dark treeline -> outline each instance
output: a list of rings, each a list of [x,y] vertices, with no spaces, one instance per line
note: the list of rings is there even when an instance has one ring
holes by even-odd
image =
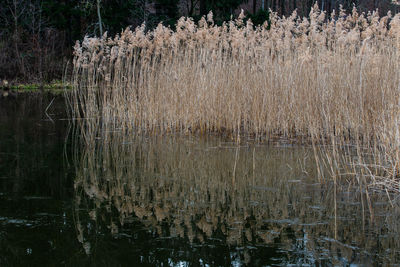
[[[263,23],[268,17],[268,10],[272,9],[280,15],[289,15],[296,9],[300,16],[307,16],[316,0],[151,0],[8,0],[0,0],[0,79],[7,79],[22,82],[48,82],[52,80],[61,78],[72,55],[72,47],[75,41],[81,39],[86,35],[98,36],[105,31],[112,35],[129,26],[135,27],[145,22],[148,29],[155,27],[160,21],[172,27],[180,16],[190,16],[196,20],[210,11],[213,11],[216,23],[221,23],[238,14],[240,9],[244,9],[247,15],[257,24]],[[352,9],[354,4],[360,12],[378,9],[382,15],[390,10],[395,13],[399,10],[399,6],[390,0],[317,0],[319,7],[329,13],[339,9],[339,5],[348,10]]]
[[[316,2],[320,9],[326,11],[330,14],[334,10],[339,10],[341,4],[346,11],[350,11],[355,5],[359,12],[366,12],[378,9],[381,15],[387,13],[390,9],[393,13],[397,11],[395,1],[387,0],[263,0],[254,0],[255,4],[254,5],[256,8],[258,2],[264,2],[264,4],[267,9],[271,9],[275,11],[280,15],[284,15],[286,16],[292,13],[295,8],[300,16],[307,16],[310,11],[310,9]]]

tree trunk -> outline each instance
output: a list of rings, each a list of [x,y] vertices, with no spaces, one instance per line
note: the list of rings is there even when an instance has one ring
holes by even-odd
[[[103,32],[102,23],[100,9],[100,4],[101,0],[97,0],[97,9],[98,21],[99,25],[100,37],[104,36],[103,35]]]

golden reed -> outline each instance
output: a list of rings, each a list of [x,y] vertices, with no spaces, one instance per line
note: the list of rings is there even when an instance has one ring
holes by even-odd
[[[355,9],[348,15],[342,10],[337,14],[328,15],[314,6],[308,18],[299,18],[295,12],[289,17],[280,18],[272,12],[270,23],[255,27],[249,20],[245,23],[243,13],[236,19],[219,26],[215,25],[211,13],[196,24],[191,18],[180,18],[174,31],[160,24],[155,30],[146,32],[144,25],[133,30],[127,29],[115,37],[86,38],[75,46],[74,70],[72,79],[73,91],[70,99],[74,118],[86,118],[86,130],[101,127],[128,132],[171,133],[228,133],[234,136],[243,135],[268,138],[276,137],[295,138],[301,142],[329,145],[322,158],[318,151],[321,147],[315,148],[317,161],[331,167],[331,175],[336,176],[347,173],[375,188],[399,192],[400,134],[399,128],[400,112],[399,108],[400,98],[400,14],[379,17],[377,12],[359,14]]]

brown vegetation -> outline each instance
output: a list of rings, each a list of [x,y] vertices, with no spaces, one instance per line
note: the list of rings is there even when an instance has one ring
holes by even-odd
[[[127,30],[114,38],[85,38],[82,44],[76,43],[75,50],[72,105],[74,118],[94,118],[100,126],[130,132],[148,132],[159,133],[174,132],[229,133],[233,136],[248,135],[268,137],[281,136],[315,144],[329,145],[331,149],[324,150],[324,157],[316,157],[317,162],[329,165],[334,178],[345,172],[355,176],[358,180],[372,182],[375,188],[400,192],[398,173],[400,160],[399,111],[399,83],[400,15],[379,17],[377,13],[359,14],[355,10],[347,16],[342,10],[337,18],[333,13],[329,18],[315,6],[311,12],[309,19],[297,17],[296,12],[287,18],[272,16],[270,25],[254,28],[251,21],[243,22],[243,16],[222,26],[213,25],[212,13],[197,25],[190,19],[183,18],[178,21],[175,32],[161,25],[153,31],[145,33],[144,26],[133,31]]]

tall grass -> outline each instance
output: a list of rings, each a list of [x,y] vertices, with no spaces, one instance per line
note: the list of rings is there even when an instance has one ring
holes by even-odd
[[[331,166],[333,176],[338,176],[351,162],[349,172],[360,180],[367,179],[380,189],[400,191],[398,172],[400,161],[399,103],[400,99],[400,14],[379,17],[377,12],[358,14],[355,8],[351,14],[345,14],[343,10],[329,16],[314,6],[308,18],[300,18],[294,13],[288,18],[281,18],[272,12],[270,24],[256,27],[249,21],[243,22],[243,13],[236,19],[219,26],[214,25],[211,13],[196,24],[189,18],[180,18],[174,31],[161,25],[147,33],[144,26],[132,30],[128,29],[113,38],[86,38],[75,46],[72,105],[74,118],[89,118],[99,126],[131,132],[227,133],[233,136],[246,135],[270,138],[276,137],[295,138],[300,142],[330,145],[331,150],[325,150],[325,158],[316,157],[316,161],[322,161]],[[339,150],[346,150],[344,160],[339,159]],[[86,127],[95,127],[88,122]],[[382,187],[380,176],[384,182]]]

